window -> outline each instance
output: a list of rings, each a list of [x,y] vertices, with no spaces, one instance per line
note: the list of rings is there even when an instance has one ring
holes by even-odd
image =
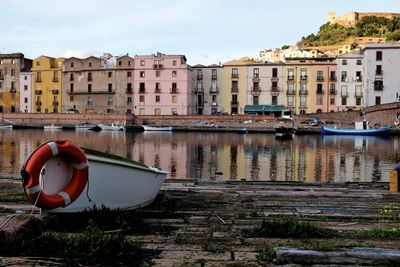
[[[36,66],[40,66],[40,62],[38,60],[36,63]],[[73,67],[73,66],[74,65],[70,66]],[[71,64],[73,64],[72,62]],[[2,64],[3,64],[3,63],[2,62]]]
[[[375,105],[380,105],[381,103],[381,97],[380,96],[376,96],[375,99]]]
[[[25,74],[24,79],[24,80],[28,80],[26,79],[28,78]]]
[[[70,93],[73,93],[74,89],[74,85],[72,82],[70,85]]]
[[[341,98],[342,102],[341,100],[342,104],[341,102],[342,105],[347,105],[347,97],[343,97]]]
[[[362,98],[360,97],[356,97],[356,105],[359,106],[360,106],[362,102]]]
[[[108,106],[112,106],[113,104],[113,97],[111,96],[110,95],[107,99],[107,104]]]
[[[112,83],[109,83],[108,86],[108,92],[112,92]]]
[[[347,60],[345,59],[342,60],[342,65],[347,65]]]
[[[122,65],[122,61],[118,61],[118,65],[121,66]]]
[[[294,78],[294,70],[293,69],[289,69],[288,72],[288,80],[293,80]]]
[[[70,99],[71,102],[74,101],[74,96],[72,95],[71,94]]]
[[[88,81],[92,81],[92,74],[90,71],[88,74]]]
[[[24,91],[27,91],[28,89],[28,85],[24,85]],[[1,89],[1,85],[0,87]]]
[[[323,71],[317,71],[317,81],[323,81],[324,80],[323,75]]]
[[[259,76],[259,69],[258,68],[254,68],[253,71],[253,76],[254,78],[258,78]]]
[[[382,69],[382,65],[376,65],[376,75],[382,75],[383,73]]]
[[[347,82],[347,71],[342,71],[341,74],[341,81],[343,82]]]
[[[259,97],[257,96],[253,96],[253,105],[259,105]]]
[[[376,61],[382,61],[382,51],[376,51]]]
[[[155,93],[161,93],[161,89],[160,84],[159,82],[156,82],[155,87],[156,85],[155,89]]]
[[[177,96],[175,95],[173,95],[171,99],[172,104],[173,103],[177,103]]]
[[[71,68],[75,67],[74,66],[74,62],[71,62],[70,65]],[[36,65],[39,66],[39,64]],[[39,63],[39,62],[38,61],[38,63]]]
[[[28,98],[26,97],[24,97],[24,103],[28,103]]]
[[[58,82],[58,71],[54,71],[53,74],[53,82]]]
[[[294,94],[294,85],[292,84],[288,84],[288,94]]]
[[[145,101],[145,96],[144,95],[140,95],[139,100],[140,103],[144,103]]]
[[[212,75],[211,79],[214,80],[218,79],[217,78],[217,70],[216,69],[212,69]]]
[[[307,79],[307,71],[302,69],[300,72],[300,78],[303,80]]]
[[[87,99],[87,104],[88,106],[92,106],[93,105],[93,101],[92,97],[89,96]]]
[[[277,77],[278,75],[278,69],[276,68],[272,68],[272,77]]]
[[[175,60],[173,60],[173,66],[176,66],[177,65],[177,61]]]
[[[140,71],[140,77],[143,78],[145,77],[145,71]]]
[[[72,73],[70,73],[70,81],[74,81],[74,74]]]
[[[341,96],[343,97],[347,97],[348,96],[347,91],[347,85],[342,85],[341,88]]]
[[[92,66],[92,63],[90,61],[88,64],[89,68],[93,67]]]
[[[177,71],[173,70],[172,73],[172,77],[176,77],[177,75]]]
[[[158,95],[156,95],[155,100],[155,102],[160,102],[160,96]]]
[[[300,86],[300,94],[306,94],[307,92],[307,84],[305,83],[301,83]],[[291,87],[292,89],[293,87],[293,83]]]
[[[128,78],[132,77],[132,72],[130,71],[127,72],[127,76]]]
[[[293,106],[294,104],[294,97],[292,96],[288,96],[287,100],[288,106]]]
[[[324,93],[323,90],[323,84],[319,84],[321,83],[317,84],[317,94],[323,94]]]
[[[231,92],[238,93],[238,81],[232,81],[232,85]]]
[[[301,96],[300,99],[300,106],[306,106],[306,97],[305,96]]]
[[[42,72],[38,71],[36,77],[36,82],[41,82],[41,73]]]
[[[127,105],[132,105],[132,97],[127,97]]]
[[[238,78],[238,69],[236,68],[232,68],[232,78]]]
[[[330,100],[330,105],[335,105],[335,98],[331,97]]]
[[[108,72],[108,76],[109,78],[112,77],[112,72]]]
[[[89,93],[92,92],[92,84],[88,84],[88,91]]]
[[[145,93],[145,83],[140,83],[139,86],[139,93]]]
[[[160,77],[160,71],[158,69],[155,73],[156,78],[157,77]]]
[[[128,66],[132,65],[131,64],[131,61],[128,61]]]
[[[322,95],[318,95],[317,98],[317,105],[323,105],[323,96]]]
[[[356,71],[356,80],[357,82],[361,82],[362,80],[362,78],[361,71]]]
[[[0,90],[3,89],[3,82],[0,82]]]
[[[145,61],[144,60],[140,60],[140,66],[145,66]]]
[[[127,83],[127,93],[132,93],[132,83]]]
[[[11,69],[11,76],[15,76],[15,69]]]
[[[362,65],[362,60],[360,59],[359,58],[356,62],[357,65]]]

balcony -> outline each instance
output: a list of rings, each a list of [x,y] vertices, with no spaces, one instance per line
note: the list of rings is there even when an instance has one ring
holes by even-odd
[[[348,97],[348,92],[346,91],[341,91],[341,97]]]
[[[307,80],[308,76],[309,75],[301,75],[300,78],[302,80]]]
[[[317,76],[317,82],[321,82],[324,81],[324,77],[322,76]]]
[[[57,89],[53,89],[52,92],[52,94],[57,95],[59,94],[59,90]]]
[[[337,94],[336,89],[330,89],[330,91],[329,91],[331,95],[336,95]]]
[[[35,82],[39,82],[38,83],[42,82],[41,78],[37,78],[36,77]]]
[[[16,93],[16,89],[12,87],[10,90],[10,93]]]
[[[238,107],[239,106],[239,102],[237,101],[231,101],[231,107]]]
[[[91,76],[90,75],[87,79],[87,81],[92,81],[93,80]]]
[[[361,91],[356,91],[355,93],[355,97],[362,97],[363,96],[363,92]]]
[[[276,76],[274,76],[271,78],[271,82],[278,82],[279,80],[280,79]]]
[[[238,79],[239,77],[239,75],[237,74],[232,74],[231,77],[233,79]]]
[[[145,88],[139,88],[139,94],[145,94],[146,92]]]
[[[217,80],[217,75],[212,75],[211,78],[211,80]]]
[[[42,93],[42,91],[40,90],[35,90],[35,94],[37,95],[41,95]]]
[[[295,90],[287,90],[286,93],[288,95],[295,95],[296,91],[295,93]]]
[[[53,105],[54,107],[58,107],[59,106],[59,102],[57,101],[53,101]]]
[[[128,94],[132,94],[133,92],[132,93],[132,88],[126,88],[126,89],[125,93]]]
[[[383,76],[383,70],[376,70],[375,73],[376,76]]]
[[[322,89],[317,89],[317,90],[316,94],[319,95],[320,94],[324,94],[324,90]]]
[[[289,80],[294,80],[294,75],[288,75],[287,78]]]
[[[251,90],[251,94],[254,95],[260,95],[261,93],[261,88],[259,87],[252,87]]]
[[[335,82],[337,79],[338,78],[334,75],[330,75],[329,79],[331,82]]]
[[[155,69],[162,69],[163,68],[163,64],[154,64],[153,67]]]
[[[211,105],[213,107],[217,107],[218,105],[218,103],[216,102],[212,102]]]
[[[173,94],[178,94],[178,89],[176,88],[170,88],[170,93]]]
[[[355,82],[362,82],[362,76],[356,76],[355,78]]]
[[[272,96],[278,96],[280,92],[280,88],[278,87],[271,87],[270,92]]]
[[[341,78],[341,82],[348,82],[348,80],[347,76],[342,76]]]
[[[232,87],[231,90],[232,93],[238,93],[238,87]]]
[[[254,75],[253,79],[251,80],[254,82],[259,82],[260,80],[259,75]]]
[[[218,94],[219,92],[219,87],[210,87],[210,94]]]
[[[36,106],[41,106],[42,104],[42,102],[41,101],[37,101],[35,102]]]
[[[302,90],[301,88],[299,91],[299,95],[308,95],[308,90],[304,89]]]
[[[203,75],[199,74],[197,76],[197,80],[203,80]]]
[[[374,85],[374,90],[377,91],[383,91],[384,86],[382,85]]]
[[[162,93],[161,92],[161,88],[155,88],[155,91],[154,92],[158,94]]]
[[[4,76],[2,75],[0,75],[0,80],[4,80]]]
[[[72,75],[69,80],[70,81],[74,81],[74,77]]]
[[[194,89],[194,93],[200,93],[200,94],[204,93],[204,88],[202,87],[195,87]]]

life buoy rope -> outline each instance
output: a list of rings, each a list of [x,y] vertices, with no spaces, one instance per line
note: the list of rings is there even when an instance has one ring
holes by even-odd
[[[45,143],[38,147],[30,156],[21,171],[24,191],[29,201],[36,206],[45,209],[52,209],[61,207],[65,207],[69,205],[78,198],[84,189],[88,181],[88,163],[86,155],[80,147],[67,140],[59,140]],[[72,176],[69,183],[58,193],[51,195],[44,193],[40,185],[40,174],[44,175],[42,168],[49,159],[58,155],[64,157],[71,162],[73,167]],[[47,177],[46,179],[51,179],[51,177]]]

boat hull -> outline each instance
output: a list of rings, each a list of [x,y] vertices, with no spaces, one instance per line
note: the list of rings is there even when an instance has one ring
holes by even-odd
[[[378,128],[362,129],[339,128],[335,128],[323,126],[321,126],[321,133],[325,135],[354,135],[375,136],[384,136],[389,135],[391,127],[392,126],[386,126]]]
[[[98,124],[98,126],[102,129],[100,130],[109,131],[124,131],[125,129],[125,127],[124,126],[114,125]]]
[[[156,127],[144,125],[142,125],[142,126],[145,132],[146,131],[172,131],[172,127],[171,126],[165,127]]]
[[[96,208],[104,208],[126,210],[139,208],[150,204],[156,197],[165,178],[167,173],[159,169],[150,167],[131,161],[112,158],[86,153],[88,158],[89,166],[89,174],[88,183],[78,198],[72,203],[66,207],[48,210],[48,212],[56,213],[79,212]],[[60,163],[61,158],[54,161],[46,163],[46,173],[56,173],[58,167],[60,172],[67,173],[66,169],[70,168],[67,161]],[[58,184],[58,187],[63,188],[63,183],[68,183],[68,180],[63,182],[53,182],[53,184]],[[52,188],[51,191],[57,191],[57,188]]]

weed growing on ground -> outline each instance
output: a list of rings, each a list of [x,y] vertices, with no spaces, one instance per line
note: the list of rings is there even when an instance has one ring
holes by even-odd
[[[4,203],[15,202],[13,203],[20,202],[29,202],[24,194],[0,194],[0,202],[6,202]]]
[[[259,247],[257,250],[258,254],[256,255],[256,259],[261,262],[267,263],[271,263],[276,257],[276,254],[274,250],[274,247],[269,245],[265,245],[267,246]]]

